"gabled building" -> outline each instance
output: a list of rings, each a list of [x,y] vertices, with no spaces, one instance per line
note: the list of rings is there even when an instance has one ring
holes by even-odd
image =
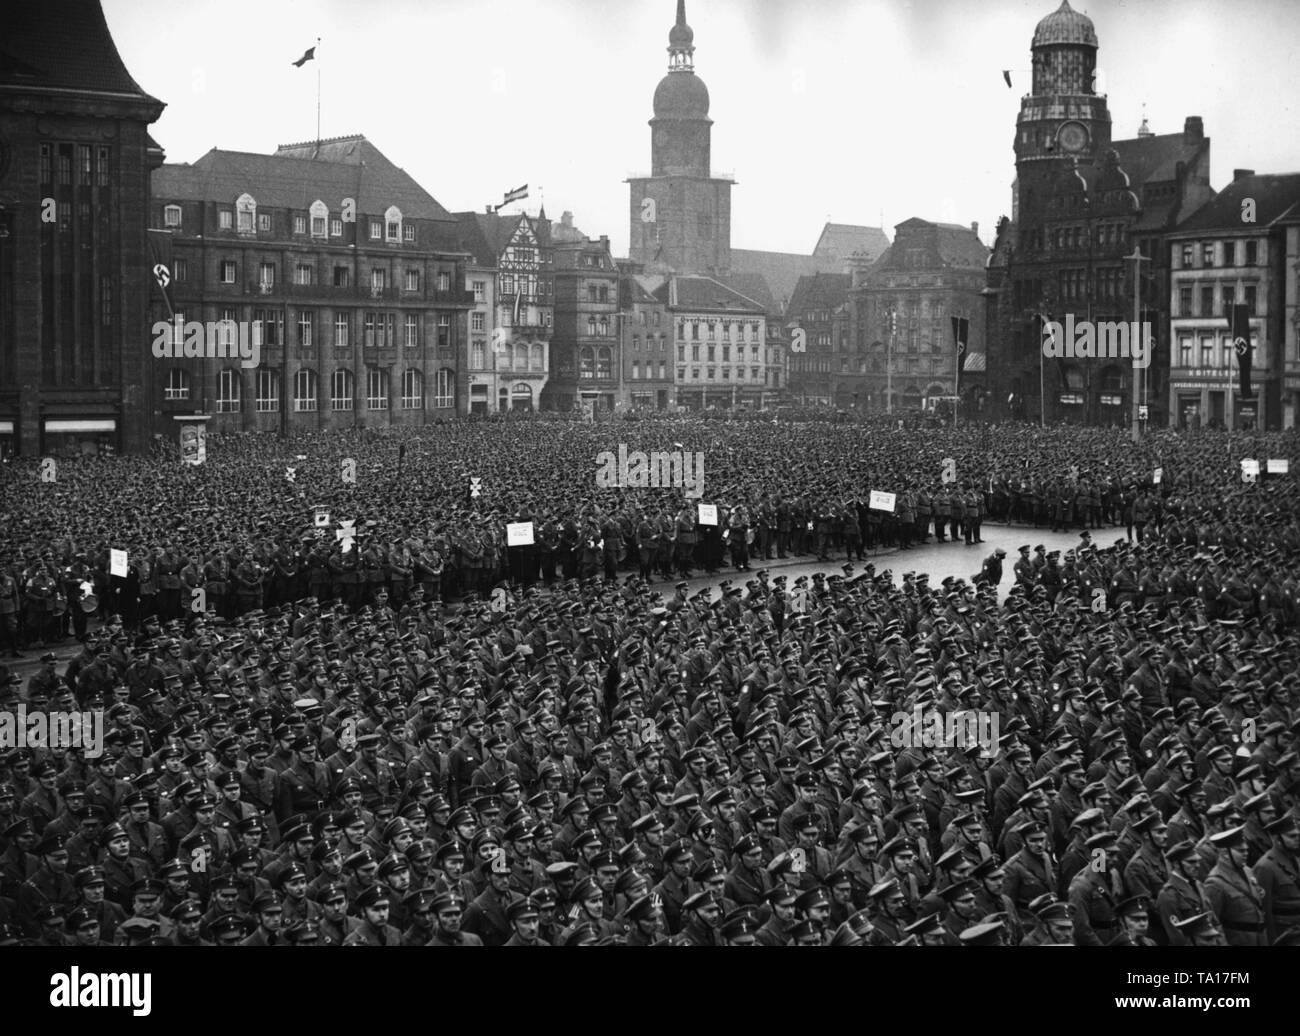
[[[472,298],[463,285],[466,256],[458,247],[456,219],[362,135],[284,146],[267,155],[213,149],[192,164],[166,164],[154,174],[151,224],[169,238],[171,283],[167,296],[154,303],[156,326],[214,323],[232,346],[235,335],[248,335],[257,348],[256,367],[234,357],[157,357],[158,383],[155,404],[161,432],[179,415],[210,413],[212,431],[296,432],[328,428],[421,424],[457,412],[456,382]]]
[[[572,213],[566,212],[552,230],[554,261],[554,327],[550,348],[552,369],[542,409],[559,411],[612,412],[618,402],[625,402],[621,389],[622,369],[620,325],[624,322],[619,306],[619,273],[611,253],[607,235],[592,240],[572,225]]]
[[[144,92],[123,65],[97,0],[8,0],[0,17],[0,456],[145,449],[150,443],[154,371],[147,347],[153,259],[148,245],[150,174],[165,158],[147,128],[161,116],[165,104]]]
[[[554,316],[554,264],[550,222],[541,211],[537,216],[466,213],[458,213],[460,245],[470,254],[474,270],[495,273],[495,283],[490,338],[491,360],[470,373],[467,386],[472,407],[486,401],[488,412],[539,409],[550,372],[550,346]]]
[[[1236,170],[1233,182],[1168,236],[1171,261],[1170,310],[1172,350],[1167,404],[1179,427],[1209,426],[1272,429],[1294,426],[1300,373],[1296,352],[1297,228],[1300,224],[1300,173],[1258,176],[1251,170]],[[1252,395],[1246,399],[1239,392],[1239,362],[1234,351],[1227,307],[1244,303],[1251,315]]]
[[[1010,218],[1000,221],[987,276],[988,385],[995,417],[1125,426],[1130,422],[1134,395],[1147,400],[1152,425],[1165,424],[1163,379],[1168,368],[1167,259],[1164,236],[1214,195],[1210,185],[1210,144],[1199,117],[1187,117],[1182,133],[1156,135],[1143,123],[1135,139],[1114,140],[1106,98],[1093,89],[1099,43],[1091,20],[1064,3],[1037,24],[1032,43],[1032,91],[1022,99],[1015,139],[1016,171]],[[1138,310],[1156,333],[1155,357],[1136,387],[1131,361],[1111,359],[1043,360],[1043,320],[1106,323],[1134,321],[1134,249],[1147,260],[1140,264]]]
[[[758,250],[732,249],[732,267],[726,282],[758,300],[760,291],[752,286],[752,281],[761,281],[771,300],[771,311],[785,318],[800,278],[823,274],[840,274],[874,263],[889,246],[889,239],[881,228],[846,224],[826,223],[811,254],[788,253]]]
[[[971,360],[984,354],[983,291],[988,248],[979,240],[977,223],[967,227],[912,218],[896,226],[894,242],[869,269],[856,271],[852,288],[851,324],[848,340],[837,361],[858,399],[876,413],[888,409],[888,391],[893,391],[893,409],[920,409],[929,398],[956,396],[958,353],[951,319],[967,320],[961,396],[965,402],[963,413],[972,418],[980,413],[982,375],[977,374],[980,364]]]

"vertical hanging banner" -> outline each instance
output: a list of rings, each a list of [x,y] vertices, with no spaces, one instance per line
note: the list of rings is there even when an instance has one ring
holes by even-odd
[[[1229,315],[1233,347],[1237,357],[1239,374],[1239,394],[1244,399],[1254,398],[1251,381],[1252,363],[1251,336],[1249,323],[1250,307],[1242,304],[1235,304],[1230,309]]]

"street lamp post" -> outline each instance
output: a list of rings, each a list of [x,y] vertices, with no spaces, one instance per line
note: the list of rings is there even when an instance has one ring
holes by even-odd
[[[892,306],[889,311],[889,323],[890,335],[887,359],[887,414],[892,415],[892,357],[894,349],[897,326],[897,311]]]
[[[1135,252],[1126,258],[1134,262],[1134,333],[1142,336],[1142,345],[1144,349],[1153,348],[1153,344],[1146,341],[1140,322],[1140,271],[1142,262],[1153,260],[1142,255],[1139,247],[1135,245]],[[1141,441],[1141,433],[1138,384],[1139,380],[1145,381],[1144,375],[1135,358],[1133,362],[1133,375],[1130,386],[1131,396],[1131,440],[1136,443]],[[1152,358],[1148,353],[1147,362]]]

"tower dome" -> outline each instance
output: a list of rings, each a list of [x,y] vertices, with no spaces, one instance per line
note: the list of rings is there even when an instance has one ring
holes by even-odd
[[[1086,16],[1072,9],[1068,0],[1064,0],[1057,10],[1043,18],[1036,27],[1032,43],[1033,47],[1060,45],[1072,45],[1099,48],[1092,20]]]
[[[703,81],[693,73],[671,72],[662,79],[654,94],[653,105],[655,118],[668,119],[692,119],[707,118],[710,106],[709,92]]]

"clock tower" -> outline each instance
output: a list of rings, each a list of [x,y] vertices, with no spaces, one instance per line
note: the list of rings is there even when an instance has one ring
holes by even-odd
[[[1091,19],[1071,9],[1068,0],[1063,0],[1061,7],[1037,23],[1032,44],[1032,92],[1022,100],[1014,146],[1017,166],[1017,196],[1012,205],[1019,222],[1036,222],[1060,175],[1073,167],[1076,158],[1079,165],[1091,165],[1111,146],[1111,120],[1105,97],[1095,94],[1095,76],[1098,42]]]
[[[725,274],[730,268],[730,196],[733,180],[711,175],[711,129],[709,89],[694,71],[694,33],[686,22],[685,0],[678,0],[676,22],[669,34],[669,68],[653,95],[654,118],[650,121],[652,152],[651,175],[630,177],[630,258],[652,269],[682,273]]]

